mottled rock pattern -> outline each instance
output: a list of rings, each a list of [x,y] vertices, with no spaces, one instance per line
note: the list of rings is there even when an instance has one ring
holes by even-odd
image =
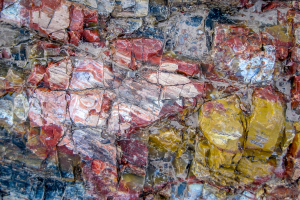
[[[54,0],[2,0],[0,4],[0,159],[0,196],[4,199],[210,199],[299,199],[300,155],[300,140],[299,109],[300,95],[299,44],[300,4],[296,1],[281,1],[241,0],[212,1],[110,0]]]

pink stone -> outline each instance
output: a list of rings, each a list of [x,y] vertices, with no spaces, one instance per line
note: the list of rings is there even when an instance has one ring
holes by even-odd
[[[103,90],[93,89],[94,90],[90,90],[78,92],[71,92],[70,95],[70,99],[68,104],[69,106],[70,117],[75,124],[79,126],[84,125],[97,126],[99,119],[99,115],[100,115],[103,97]]]
[[[199,64],[195,62],[195,63],[187,61],[183,61],[178,59],[175,59],[171,57],[165,57],[163,56],[161,60],[160,67],[159,69],[162,71],[172,72],[176,72],[184,74],[189,76],[193,76],[199,73],[200,72],[199,68]]]
[[[66,111],[67,104],[66,97],[66,92],[64,91],[51,91],[47,89],[43,88],[37,88],[29,101],[30,103],[29,114],[28,114],[30,121],[32,127],[48,125],[53,124],[64,124],[68,119]]]
[[[65,58],[65,59],[56,63],[50,63],[47,69],[46,68],[46,73],[44,77],[44,82],[49,86],[51,90],[64,90],[68,89],[72,71],[73,67],[72,66],[71,60],[67,58]]]
[[[84,20],[84,16],[83,11],[79,6],[73,5],[72,5],[70,9],[70,25],[69,27],[70,31],[78,31],[83,30]]]
[[[78,60],[75,64],[72,76],[70,85],[70,89],[75,90],[80,90],[99,87],[103,87],[103,63],[99,61],[91,60],[87,59],[85,60]]]

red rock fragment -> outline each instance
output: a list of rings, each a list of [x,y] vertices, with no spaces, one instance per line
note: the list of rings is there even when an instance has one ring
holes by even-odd
[[[6,58],[7,59],[11,58],[11,53],[9,49],[10,48],[3,48],[2,51],[2,58]]]
[[[45,8],[51,9],[54,10],[58,8],[58,6],[59,8],[61,4],[61,0],[41,0],[42,4],[42,7]]]
[[[140,64],[135,62],[138,60],[151,63],[157,65],[161,64],[160,63],[162,53],[162,49],[163,45],[161,41],[157,39],[136,38],[131,40],[125,39],[117,39],[113,47],[115,48],[115,52],[113,52],[114,56],[114,60],[118,66],[135,70],[139,68]]]
[[[101,110],[102,103],[103,97],[103,92],[102,90],[94,89],[95,90],[91,90],[79,92],[71,92],[70,95],[70,99],[68,103],[69,106],[70,116],[73,122],[78,126],[83,125],[97,126],[98,125],[99,117]]]
[[[142,38],[140,39],[133,39],[132,42],[132,52],[137,60],[146,61],[150,61],[155,57],[160,57],[162,53],[162,47],[163,45],[161,41],[157,39],[150,39]]]
[[[159,69],[162,70],[170,72],[176,72],[184,74],[189,76],[193,76],[199,74],[200,70],[199,69],[199,64],[195,62],[184,61],[177,59],[175,59],[171,57],[167,57],[163,56],[161,60],[160,67]]]
[[[117,178],[117,170],[116,166],[111,165],[110,163],[95,159],[96,160],[91,160],[91,164],[88,164],[84,166],[83,171],[83,176],[89,187],[87,189],[89,193],[94,195],[97,196],[103,197],[111,196],[108,194],[110,194],[116,191],[117,183],[118,183]]]
[[[56,148],[56,146],[64,132],[63,128],[62,126],[54,125],[48,125],[46,126],[42,126],[40,130],[40,134],[38,133],[38,129],[31,129],[30,133],[28,137],[27,147],[33,151],[39,158],[44,160],[51,154],[55,154]]]
[[[78,6],[72,5],[70,9],[70,20],[71,18],[69,29],[71,31],[79,31],[83,30],[84,22],[84,16],[82,8],[81,8]]]
[[[75,45],[78,46],[79,42],[81,39],[83,31],[68,31],[69,37],[70,35],[70,39],[69,41],[70,43]]]
[[[92,10],[85,8],[87,9],[83,9],[84,17],[84,26],[87,27],[91,27],[98,26],[98,15],[97,10]]]
[[[70,85],[70,89],[75,90],[80,90],[99,87],[103,87],[104,86],[103,81],[103,72],[104,74],[103,68],[103,64],[102,62],[93,60],[86,59],[84,60],[80,60],[76,62],[74,68],[72,77]]]
[[[281,186],[277,186],[267,195],[266,199],[268,200],[285,199],[297,199],[297,198],[299,194],[298,190],[296,186],[287,186],[289,187]]]
[[[296,109],[298,107],[300,100],[300,76],[295,76],[294,78],[293,76],[292,83],[291,98],[292,98],[291,105],[292,109]]]
[[[3,7],[3,0],[0,0],[0,11],[2,11]]]
[[[108,119],[110,115],[110,111],[112,107],[113,103],[113,101],[115,98],[116,97],[114,93],[107,91],[106,91],[103,96],[103,98],[102,102],[100,116],[99,114],[98,126],[106,126],[107,122]]]
[[[128,164],[134,165],[143,169],[146,170],[147,162],[148,151],[147,147],[143,141],[142,140],[134,139],[126,139],[118,141],[118,145],[121,147],[122,153],[121,162],[123,165]],[[145,171],[144,170],[144,174],[142,174],[140,175],[145,175]],[[139,173],[134,173],[139,175],[140,173],[138,172]]]
[[[91,42],[100,42],[99,33],[99,31],[97,30],[84,30],[83,33],[83,37],[86,41]]]
[[[64,91],[51,91],[47,89],[43,88],[37,88],[29,101],[30,103],[29,114],[28,114],[30,121],[30,123],[32,127],[48,125],[53,124],[63,124],[68,119],[66,111],[67,104],[66,97],[66,92]]]
[[[271,2],[266,5],[264,7],[263,5],[262,12],[266,12],[266,11],[282,7],[288,7],[288,3],[284,2]]]
[[[40,135],[39,137],[40,139],[45,145],[49,147],[53,147],[56,146],[62,136],[64,132],[63,128],[64,127],[53,124],[55,125],[51,125],[43,126],[42,125]]]
[[[275,91],[275,89],[270,85],[266,87],[262,87],[254,91],[253,95],[259,98],[267,100],[273,102],[279,102],[283,103],[285,102],[283,94]]]
[[[44,79],[45,85],[49,86],[51,90],[64,90],[68,89],[72,71],[72,64],[70,59],[66,58],[65,59],[56,63],[50,63],[47,69],[46,68],[46,73],[44,77]]]

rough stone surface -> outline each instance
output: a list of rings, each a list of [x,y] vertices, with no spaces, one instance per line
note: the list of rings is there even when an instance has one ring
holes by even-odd
[[[221,199],[235,200],[272,199],[300,199],[300,104],[300,3],[295,1],[229,0],[220,1],[212,0],[191,1],[173,0],[166,1],[156,0],[2,0],[0,6],[0,199],[37,199],[45,200],[60,199],[149,200],[168,199],[172,200]]]

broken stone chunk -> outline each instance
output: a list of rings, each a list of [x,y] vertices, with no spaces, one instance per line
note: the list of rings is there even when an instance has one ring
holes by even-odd
[[[184,61],[172,58],[173,57],[167,57],[163,56],[161,62],[160,67],[159,69],[163,71],[174,72],[176,72],[190,76],[194,76],[199,74],[200,72],[199,68],[199,64],[196,62]]]
[[[42,81],[46,72],[46,67],[42,65],[36,64],[35,64],[30,75],[27,80],[27,82],[32,84],[36,86]]]
[[[292,143],[289,149],[290,154],[295,158],[299,158],[300,156],[300,139],[299,135],[300,136],[298,132],[293,139]]]
[[[21,120],[25,122],[28,116],[29,108],[29,103],[27,97],[25,93],[23,93],[16,95],[14,98],[14,114]]]
[[[115,50],[114,54],[113,59],[119,67],[128,68],[135,70],[140,67],[139,66],[134,60],[138,60],[151,63],[152,64],[159,65],[162,53],[163,44],[160,40],[156,39],[138,38],[136,38],[131,40],[123,39],[119,39],[115,42],[114,46]]]
[[[219,30],[215,36],[214,52],[216,71],[218,71],[220,76],[224,78],[228,78],[232,80],[240,81],[246,83],[255,83],[263,81],[270,81],[272,80],[275,67],[276,55],[275,57],[276,47],[272,44],[267,43],[264,47],[264,51],[260,50],[262,43],[259,34],[255,32],[249,31],[249,29],[241,27],[229,25],[221,25],[215,29]],[[250,40],[246,40],[247,37]]]
[[[102,102],[103,98],[103,90],[94,89],[90,90],[78,92],[71,92],[70,95],[70,99],[68,103],[69,107],[70,117],[74,123],[78,126],[87,125],[93,126],[97,126],[101,109]]]
[[[178,55],[181,55],[197,59],[204,60],[208,53],[208,39],[206,35],[204,26],[206,17],[207,17],[208,11],[204,6],[200,6],[195,12],[191,13],[179,13],[171,17],[166,21],[159,24],[159,27],[162,27],[164,32],[166,35],[166,48],[168,51],[172,51]]]
[[[113,12],[112,11],[112,16],[117,17],[143,17],[147,15],[148,13],[149,0],[135,0],[133,1],[123,0],[117,3]],[[133,7],[133,9],[128,10],[126,9],[128,4],[132,5],[128,7]]]
[[[98,129],[90,128],[85,128],[83,129],[74,130],[73,133],[73,139],[75,147],[76,150],[84,156],[86,156],[92,159],[95,159],[110,163],[111,165],[116,166],[116,148],[114,144],[114,139],[106,133]],[[83,144],[82,141],[86,141]]]
[[[244,157],[243,157],[238,164],[236,170],[240,172],[242,175],[243,176],[253,179],[255,182],[260,183],[264,182],[270,179],[272,174],[272,169],[275,167],[268,163],[264,163],[260,161],[251,162],[250,160]],[[241,180],[242,182],[244,181],[242,180]]]
[[[244,140],[245,134],[245,120],[242,111],[239,107],[240,102],[237,96],[231,96],[224,99],[208,102],[203,105],[199,115],[199,125],[205,137],[213,144],[219,148],[225,150],[232,152],[236,152],[243,147]]]
[[[247,120],[248,128],[247,139],[245,143],[245,148],[247,149],[263,151],[268,152],[272,152],[275,150],[277,141],[281,133],[283,133],[285,120],[284,112],[285,110],[285,106],[284,101],[280,93],[275,92],[271,86],[262,88],[256,90],[253,95],[253,100],[254,110],[250,116]]]
[[[29,112],[28,117],[29,115],[30,122],[32,127],[54,124],[64,124],[68,119],[66,111],[67,104],[66,97],[66,92],[64,91],[51,91],[44,88],[37,88],[31,98],[29,100]]]
[[[127,19],[114,19],[110,20],[110,23],[107,29],[107,30],[109,34],[109,39],[113,39],[123,34],[130,34],[139,29],[142,25],[142,19],[135,19],[129,18]]]
[[[57,149],[58,159],[59,163],[59,167],[63,179],[69,181],[74,181],[76,177],[75,178],[76,173],[75,175],[76,166],[78,169],[78,164],[79,166],[81,160],[79,155],[73,153],[73,151],[69,149],[65,146],[58,146]]]
[[[292,109],[297,109],[298,105],[299,105],[300,97],[300,92],[299,90],[300,86],[299,82],[300,84],[300,76],[294,76],[292,79],[292,86],[291,95],[292,99],[291,103]]]
[[[84,16],[82,8],[78,7],[80,6],[72,5],[70,9],[70,25],[69,27],[70,31],[78,31],[83,30],[84,22]]]
[[[70,89],[73,90],[81,90],[99,87],[103,87],[103,78],[104,74],[103,63],[99,61],[90,60],[86,59],[87,60],[79,60],[75,61],[74,69],[73,72],[70,84]]]
[[[46,70],[46,72],[44,76],[44,82],[49,86],[51,90],[64,90],[68,89],[73,67],[72,66],[71,60],[67,59],[65,59],[56,63],[50,63]]]
[[[0,108],[1,112],[0,113],[1,125],[4,126],[9,127],[13,125],[13,102],[9,101],[11,100],[6,100],[2,99],[0,101]]]
[[[47,146],[52,148],[56,146],[59,141],[64,134],[64,128],[60,126],[56,125],[51,125],[47,126],[43,126],[41,127],[41,131],[39,137],[42,142]]]
[[[132,199],[138,198],[140,194],[142,191],[144,183],[144,177],[142,177],[132,174],[123,174],[121,177],[121,179],[118,187],[118,191],[119,195]]]
[[[84,30],[83,33],[83,38],[88,42],[100,42],[99,33],[99,31],[97,30]]]
[[[149,139],[149,143],[155,146],[161,150],[164,151],[176,151],[178,147],[182,140],[180,136],[180,134],[176,129],[172,128],[168,129],[167,129],[159,131],[159,134],[151,134]]]

